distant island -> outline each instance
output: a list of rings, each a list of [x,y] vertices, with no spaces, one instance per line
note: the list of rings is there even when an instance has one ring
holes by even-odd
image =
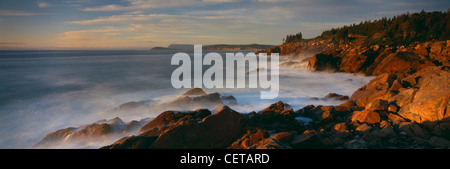
[[[203,50],[266,50],[276,46],[275,45],[271,45],[253,44],[243,44],[245,45],[239,44],[217,44],[213,45],[205,45],[203,46]],[[167,47],[154,47],[150,50],[193,50],[193,46],[195,45],[189,44],[172,44]]]

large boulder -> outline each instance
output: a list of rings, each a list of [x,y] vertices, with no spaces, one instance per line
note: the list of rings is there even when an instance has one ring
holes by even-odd
[[[380,115],[376,112],[372,110],[366,109],[365,110],[359,111],[354,111],[352,116],[351,119],[351,120],[355,122],[366,123],[372,124],[379,123],[381,120]]]
[[[350,99],[359,107],[365,107],[370,103],[378,99],[387,100],[391,97],[395,95],[396,94],[392,91],[390,89],[396,77],[395,75],[387,73],[385,73],[378,76],[362,87],[353,93]]]
[[[450,131],[450,108],[449,99],[450,101],[450,74],[449,67],[444,67],[430,67],[410,76],[414,76],[420,77],[420,78],[416,86],[418,90],[412,94],[412,98],[407,102],[402,105],[398,113],[401,116],[415,122],[420,123],[435,130],[436,134],[444,135]]]
[[[223,106],[220,111],[203,119],[201,123],[190,121],[186,121],[179,124],[161,134],[156,141],[152,144],[151,148],[159,149],[178,148],[195,148],[199,149],[218,148],[225,148],[229,146],[240,136],[243,131],[243,125],[242,121],[245,117],[226,106]]]

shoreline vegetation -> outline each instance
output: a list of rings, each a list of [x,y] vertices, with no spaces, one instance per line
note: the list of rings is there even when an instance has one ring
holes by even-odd
[[[312,39],[302,39],[301,33],[287,36],[282,45],[258,51],[258,53],[277,53],[293,62],[307,62],[311,71],[327,71],[354,73],[362,73],[377,76],[352,94],[345,103],[335,106],[310,105],[294,111],[288,104],[279,101],[258,112],[243,114],[230,109],[226,104],[237,104],[232,96],[222,96],[217,93],[207,94],[199,88],[189,92],[189,96],[182,97],[164,105],[168,107],[201,104],[206,102],[216,108],[200,109],[186,112],[174,111],[165,111],[155,118],[125,123],[118,118],[98,122],[78,128],[67,128],[50,133],[32,148],[47,148],[51,145],[62,144],[69,142],[100,140],[106,138],[119,137],[116,142],[100,147],[104,149],[145,149],[149,148],[164,149],[206,149],[219,148],[242,149],[293,149],[316,148],[339,149],[381,149],[450,148],[450,16],[449,12],[423,12],[403,15],[372,21],[367,21],[326,31],[322,35]],[[127,106],[136,107],[142,105],[138,102]],[[299,117],[312,119],[311,121],[299,120]],[[130,134],[133,130],[138,134]]]

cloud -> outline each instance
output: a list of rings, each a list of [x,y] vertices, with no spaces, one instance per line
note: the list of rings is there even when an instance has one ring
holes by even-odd
[[[43,8],[49,7],[52,6],[51,4],[46,2],[38,1],[37,3],[38,7]]]
[[[72,21],[68,23],[80,25],[102,24],[116,24],[120,23],[122,24],[127,23],[131,23],[148,21],[160,18],[165,18],[176,17],[176,15],[158,14],[148,14],[150,15],[139,14],[135,15],[131,14],[127,14],[123,15],[115,15],[107,17],[100,17],[96,19],[87,20],[73,21]],[[181,17],[183,16],[178,16]]]
[[[83,11],[120,11],[139,10],[144,9],[165,8],[177,7],[194,6],[202,6],[210,4],[218,4],[223,3],[238,2],[242,0],[200,0],[202,1],[196,0],[123,0],[129,3],[129,5],[125,6],[124,6],[113,4],[96,7],[94,7],[84,8]]]
[[[35,13],[22,11],[8,10],[0,10],[0,16],[30,16],[41,15],[37,13]]]

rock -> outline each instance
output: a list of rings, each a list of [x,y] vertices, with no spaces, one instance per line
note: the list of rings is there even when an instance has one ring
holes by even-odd
[[[221,106],[224,105],[224,104],[219,93],[213,93],[209,94],[196,96],[184,96],[177,98],[174,100],[168,103],[158,104],[160,105],[153,105],[160,109],[166,109],[191,110],[195,109],[206,108],[211,109],[217,106]]]
[[[349,141],[345,143],[344,144],[344,148],[347,149],[367,149],[367,143],[362,139],[358,137],[353,138],[355,139]]]
[[[229,146],[240,136],[243,131],[243,116],[226,106],[223,106],[220,111],[203,119],[204,120],[200,123],[189,121],[179,124],[161,134],[156,141],[152,144],[151,148],[159,149],[163,149],[176,148],[174,149],[188,148],[192,149],[199,148],[203,149],[220,148],[225,148]]]
[[[398,106],[394,104],[390,104],[388,107],[388,111],[392,113],[397,113],[398,111]]]
[[[333,129],[339,132],[348,132],[348,131],[347,127],[345,123],[338,123],[334,125]]]
[[[410,70],[419,70],[422,64],[419,62],[425,62],[415,53],[411,52],[407,51],[408,52],[399,52],[393,53],[389,55],[381,61],[381,63],[377,66],[373,72],[373,74],[378,75],[384,73],[392,73],[396,74],[405,73],[409,71]]]
[[[440,147],[449,148],[450,146],[450,141],[447,140],[441,137],[433,136],[429,139],[429,144],[432,146],[436,147]]]
[[[195,111],[182,112],[168,111],[163,112],[151,121],[146,124],[141,128],[139,132],[141,133],[150,130],[154,128],[161,128],[161,127],[174,125],[180,121],[180,119],[187,120],[193,120],[198,121],[212,114],[211,113],[210,111],[206,109],[199,109]],[[187,116],[189,116],[189,118],[183,118]]]
[[[296,115],[290,107],[289,105],[279,101],[278,103],[272,104],[268,107],[263,110],[252,116],[251,121],[254,126],[268,130],[274,130],[279,132],[288,131],[294,131],[303,132],[304,128],[301,122],[295,119]]]
[[[117,141],[110,145],[99,148],[101,149],[148,149],[158,137],[154,137],[138,136],[133,136],[129,137],[125,137]]]
[[[201,88],[193,88],[189,90],[184,93],[183,95],[190,96],[198,96],[207,95],[206,91],[205,93]]]
[[[371,110],[365,109],[366,110],[358,111],[353,112],[353,114],[351,118],[351,121],[363,123],[367,123],[372,124],[379,123],[381,120],[380,115],[376,112]]]
[[[367,104],[373,101],[378,99],[387,100],[394,95],[389,90],[394,81],[396,76],[391,74],[385,73],[380,75],[376,78],[370,81],[370,82],[359,89],[352,94],[351,99],[359,107],[366,107]]]
[[[341,100],[348,100],[349,98],[348,96],[344,96],[339,94],[334,93],[330,93],[328,94],[324,97],[328,99]]]
[[[388,119],[394,123],[394,124],[398,124],[402,122],[406,122],[407,121],[403,118],[395,114],[391,113],[388,114]]]
[[[249,149],[290,149],[292,148],[272,138],[267,138],[249,147]]]
[[[228,96],[221,96],[221,99],[224,104],[229,105],[237,105],[237,101],[235,97],[230,95]]]
[[[137,102],[135,101],[131,101],[133,102],[128,102],[121,104],[112,110],[113,111],[127,111],[140,108],[143,107],[149,106],[148,105],[146,101],[141,101]]]
[[[356,106],[356,105],[353,100],[347,100],[347,101],[339,105],[340,106],[348,107],[352,107]]]
[[[387,110],[388,108],[388,101],[379,99],[377,99],[371,102],[367,105],[366,106],[365,108],[371,110]]]
[[[392,102],[396,101],[395,102],[397,106],[403,107],[403,106],[408,104],[412,102],[418,89],[416,88],[408,88],[410,89],[405,89],[401,91],[396,95],[392,97],[387,101]]]
[[[257,114],[263,115],[276,115],[281,113],[285,110],[290,109],[290,106],[288,104],[281,102],[283,101],[279,101],[274,104],[272,104],[268,107],[264,109]]]
[[[449,83],[450,79],[450,72],[441,66],[442,67],[430,67],[422,70],[416,73],[415,76],[421,76],[416,86],[419,88],[407,102],[405,101],[401,107],[398,113],[401,116],[414,122],[420,123],[430,128],[434,128],[437,125],[441,124],[445,124],[450,121],[450,113],[445,113],[450,111],[450,106],[449,102],[450,98],[450,87]],[[443,126],[435,129],[440,130],[435,132],[440,133],[447,135],[443,133],[450,133],[450,126]]]
[[[339,58],[329,54],[321,53],[315,55],[309,59],[308,68],[312,70],[318,71],[331,70],[335,71],[339,69],[337,65]]]
[[[437,42],[431,43],[429,51],[430,51],[429,53],[430,59],[436,60],[437,61],[444,65],[449,64],[450,50],[448,46],[449,44],[449,42],[441,41],[439,42]]]
[[[335,93],[330,93],[326,95],[325,98],[337,98],[343,96]]]
[[[246,131],[248,132],[239,139],[232,144],[229,148],[232,149],[249,149],[252,145],[256,144],[266,138],[270,136],[269,135],[267,132],[267,131],[260,129],[251,129]]]
[[[48,134],[43,138],[39,142],[32,147],[35,148],[65,148],[69,147],[74,148],[85,148],[91,146],[101,146],[99,144],[105,142],[109,142],[110,139],[115,139],[126,136],[137,131],[138,128],[149,121],[145,120],[137,121],[133,121],[129,123],[125,123],[119,118],[118,117],[108,120],[102,120],[89,124],[78,127],[71,127],[55,131]]]
[[[278,133],[271,137],[277,141],[285,143],[289,143],[292,139],[293,138],[293,134],[290,132],[281,132],[283,133]]]
[[[371,127],[365,123],[359,126],[355,129],[356,131],[367,132],[371,130],[373,128]]]
[[[319,140],[319,139],[316,133],[314,132],[306,132],[302,134],[294,136],[292,140],[290,145],[294,148],[314,148]]]
[[[390,126],[386,126],[379,131],[386,136],[396,136],[395,130]]]
[[[420,78],[422,77],[418,76],[415,76],[411,75],[402,79],[401,80],[401,85],[403,88],[407,88],[415,86]]]
[[[398,130],[404,132],[408,135],[423,139],[428,140],[428,139],[430,136],[430,134],[424,129],[417,124],[413,122],[403,122],[401,123],[400,124]]]

